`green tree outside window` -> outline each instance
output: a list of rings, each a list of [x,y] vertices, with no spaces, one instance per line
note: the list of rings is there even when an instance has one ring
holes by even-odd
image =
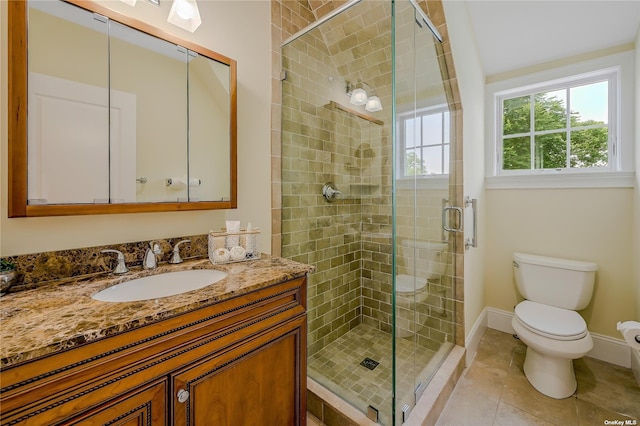
[[[582,121],[580,112],[571,110],[567,129],[567,109],[564,100],[551,93],[539,93],[532,96],[524,96],[503,100],[503,170],[510,170],[574,168],[605,167],[608,163],[608,128],[605,122],[589,120]],[[532,131],[531,118],[531,101],[532,97],[534,109]],[[567,137],[570,137],[570,144],[567,148]],[[531,141],[533,136],[533,154]]]

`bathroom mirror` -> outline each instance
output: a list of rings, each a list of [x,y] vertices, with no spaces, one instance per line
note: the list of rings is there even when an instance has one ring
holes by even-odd
[[[88,1],[29,0],[9,2],[9,217],[173,211],[235,208],[237,204],[236,150],[236,64],[233,60]]]

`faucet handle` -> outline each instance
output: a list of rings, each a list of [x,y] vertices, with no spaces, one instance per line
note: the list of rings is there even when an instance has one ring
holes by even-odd
[[[114,274],[124,274],[128,272],[129,270],[127,266],[126,265],[124,256],[122,252],[117,250],[111,249],[105,249],[100,251],[102,252],[100,253],[116,253],[117,255],[117,264],[113,271]]]
[[[162,251],[159,244],[156,242],[151,241],[149,244],[150,244],[150,248],[153,253],[153,254],[158,255],[162,254]]]
[[[180,258],[179,248],[180,244],[187,242],[191,242],[191,240],[187,239],[180,241],[174,245],[172,258],[170,259],[169,263],[174,264],[182,263],[183,261],[181,257]]]

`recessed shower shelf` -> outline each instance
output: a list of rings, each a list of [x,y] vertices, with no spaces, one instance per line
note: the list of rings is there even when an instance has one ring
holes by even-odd
[[[376,190],[380,188],[380,185],[374,184],[349,184],[351,196],[355,197],[365,195],[372,195]]]
[[[345,165],[345,169],[349,171],[358,171],[362,170],[362,167],[356,166],[349,163],[346,163]]]

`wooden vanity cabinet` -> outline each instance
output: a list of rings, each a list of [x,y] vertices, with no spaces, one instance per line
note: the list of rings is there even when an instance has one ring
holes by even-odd
[[[174,398],[174,425],[239,425],[243,424],[272,425],[292,425],[299,424],[300,414],[297,409],[299,397],[296,393],[297,384],[300,379],[296,370],[296,348],[299,344],[303,328],[301,321],[297,319],[279,328],[219,355],[215,355],[191,365],[172,375],[171,382]],[[182,394],[185,402],[180,403]]]
[[[63,421],[59,424],[68,425],[110,425],[129,426],[166,425],[171,423],[167,421],[167,387],[166,379],[140,388],[113,399],[68,421]]]
[[[197,425],[306,425],[306,281],[303,277],[255,291],[189,312],[4,369],[1,374],[0,425]]]

